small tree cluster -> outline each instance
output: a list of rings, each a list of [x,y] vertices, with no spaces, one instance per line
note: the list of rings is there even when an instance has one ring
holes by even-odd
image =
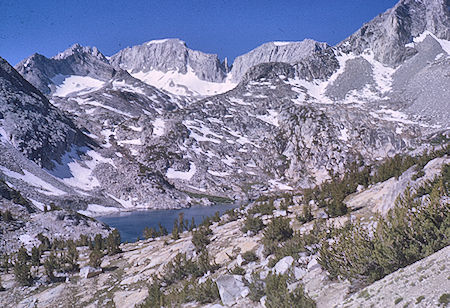
[[[297,217],[298,221],[302,223],[306,223],[311,221],[315,218],[314,217],[312,213],[311,205],[308,203],[306,204],[304,204],[302,208],[302,214]]]
[[[164,292],[161,282],[154,278],[153,277],[153,282],[148,289],[149,294],[143,303],[138,307],[142,308],[177,307],[181,306],[186,303],[192,302],[196,302],[202,305],[214,302],[220,298],[216,283],[209,278],[203,283],[198,283],[198,281],[194,279],[186,280],[180,287],[171,289]]]
[[[268,308],[315,308],[316,304],[305,292],[303,286],[300,284],[290,293],[287,285],[288,281],[288,275],[283,275],[269,274],[265,281],[266,286],[265,289],[266,300],[265,305]]]
[[[290,226],[290,221],[288,218],[280,217],[276,217],[268,224],[263,233],[264,236],[262,241],[264,245],[264,253],[267,255],[274,253],[280,243],[285,241],[291,238],[293,234],[293,230]]]
[[[192,242],[194,245],[197,252],[204,250],[206,247],[210,242],[209,236],[213,233],[212,232],[208,225],[208,227],[202,226],[193,231],[192,232]]]
[[[273,211],[276,209],[274,205],[274,201],[272,198],[267,201],[268,202],[262,202],[252,207],[248,212],[249,215],[261,214],[262,215],[272,215]]]
[[[164,228],[160,222],[158,225],[158,230],[157,230],[152,227],[145,227],[143,233],[144,238],[147,239],[159,237],[164,236],[166,236],[168,233],[167,229],[165,227]]]
[[[396,205],[388,214],[386,218],[379,217],[376,222],[376,230],[372,233],[359,222],[347,226],[332,232],[336,235],[332,246],[325,239],[320,250],[320,256],[319,263],[329,272],[332,277],[340,277],[354,281],[360,281],[367,283],[377,280],[398,269],[406,266],[450,244],[448,230],[450,230],[450,208],[445,198],[449,193],[445,178],[441,177],[434,187],[428,199],[416,199],[409,189],[396,201]]]
[[[248,233],[246,232],[250,231],[255,234],[256,234],[261,230],[264,228],[264,224],[261,218],[259,217],[255,217],[251,214],[248,214],[241,229],[241,231],[244,233]]]
[[[14,221],[13,220],[13,216],[10,210],[6,210],[3,212],[1,212],[1,216],[3,221],[6,222]]]
[[[174,259],[167,263],[164,267],[164,275],[163,280],[166,285],[170,285],[187,278],[195,278],[200,277],[209,271],[212,272],[217,269],[217,265],[211,260],[207,250],[205,248],[198,256],[196,261],[187,257],[185,253],[180,253],[176,255]]]

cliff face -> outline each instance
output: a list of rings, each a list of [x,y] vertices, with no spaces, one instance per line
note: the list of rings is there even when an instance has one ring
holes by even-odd
[[[217,55],[209,54],[187,48],[186,43],[178,39],[165,39],[163,40],[151,41],[144,44],[123,49],[111,57],[110,62],[115,67],[123,69],[136,73],[140,72],[145,73],[154,70],[166,73],[170,71],[176,71],[185,75],[191,69],[198,78],[205,81],[218,82],[222,82],[225,77],[225,67],[221,65]]]
[[[281,62],[293,64],[329,47],[329,44],[313,41],[315,40],[306,39],[300,42],[270,42],[262,45],[247,53],[236,58],[232,65],[231,74],[233,81],[238,82],[242,80],[242,78],[249,69],[254,66],[262,63],[275,62]]]

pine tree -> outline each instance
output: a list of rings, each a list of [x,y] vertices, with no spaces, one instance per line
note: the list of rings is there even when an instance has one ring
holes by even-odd
[[[182,212],[180,212],[178,218],[178,230],[179,232],[183,232],[185,228],[184,219],[184,213]]]
[[[94,238],[94,248],[101,251],[102,250],[105,248],[104,245],[104,240],[101,234],[96,234]]]
[[[298,219],[301,223],[304,223],[312,221],[314,218],[313,214],[312,213],[311,206],[308,202],[307,204],[303,205],[302,211],[302,215],[299,216]]]
[[[120,234],[118,230],[116,229],[114,229],[108,236],[106,239],[106,246],[109,255],[113,255],[117,253],[121,252],[120,246],[121,240]]]
[[[68,264],[67,269],[69,272],[73,272],[78,270],[79,268],[78,262],[79,256],[76,245],[75,244],[72,240],[68,240],[70,241],[67,241],[67,252],[65,256],[65,262]]]
[[[53,251],[52,251],[48,257],[45,260],[43,265],[44,265],[45,272],[48,278],[51,282],[54,282],[56,279],[54,274],[54,270],[59,267],[58,266],[56,257]]]
[[[89,256],[89,265],[96,268],[100,267],[102,260],[103,255],[101,251],[99,249],[95,248],[96,249],[92,250]]]
[[[5,253],[5,254],[2,255],[2,267],[4,268],[6,273],[9,273],[9,269],[11,265],[10,260],[10,255],[9,255]]]
[[[196,228],[195,220],[193,216],[191,219],[191,223],[189,227],[189,231],[191,232],[192,231]]]
[[[40,264],[40,259],[41,255],[40,251],[37,247],[33,246],[31,252],[31,264],[34,266],[39,266]]]
[[[162,225],[159,221],[158,225],[159,231],[159,236],[164,236],[168,235],[168,232],[166,228],[162,226]]]
[[[158,236],[158,234],[153,227],[145,227],[143,231],[143,235],[145,239],[147,239],[154,238]]]
[[[30,286],[32,282],[31,271],[31,265],[28,263],[29,257],[24,247],[21,247],[18,252],[16,261],[14,265],[14,274],[17,281],[21,284],[25,286]]]
[[[175,220],[174,223],[172,231],[172,239],[177,240],[180,238],[179,233],[179,225],[177,220]]]
[[[10,211],[8,210],[5,211],[1,213],[3,214],[1,215],[4,222],[9,222],[13,220],[13,217]]]

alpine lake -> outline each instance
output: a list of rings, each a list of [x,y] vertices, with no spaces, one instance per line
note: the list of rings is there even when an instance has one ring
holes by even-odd
[[[228,210],[239,207],[235,204],[218,204],[210,206],[193,206],[189,208],[177,209],[153,210],[147,210],[128,212],[123,212],[116,214],[96,217],[96,219],[118,230],[121,236],[121,241],[131,243],[144,238],[143,231],[145,227],[152,227],[157,231],[160,223],[170,233],[174,225],[174,221],[179,219],[180,214],[183,213],[183,219],[190,224],[193,217],[196,225],[198,225],[205,221],[205,218],[214,216],[217,211],[221,215]]]

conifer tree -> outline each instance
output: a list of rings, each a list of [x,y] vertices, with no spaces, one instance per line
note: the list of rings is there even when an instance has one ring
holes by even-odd
[[[158,224],[159,232],[159,236],[164,236],[168,235],[168,232],[166,228],[159,222]]]
[[[121,252],[120,247],[121,239],[119,231],[116,229],[114,229],[108,236],[106,239],[106,247],[109,255],[113,255],[117,253]]]
[[[34,266],[39,266],[40,264],[40,259],[41,255],[40,251],[37,247],[33,246],[31,252],[31,264]]]
[[[177,220],[175,220],[174,223],[172,231],[172,239],[177,240],[180,238],[179,233],[179,225]]]
[[[104,240],[101,234],[96,234],[94,238],[94,242],[93,244],[95,249],[101,250],[100,251],[104,249]]]
[[[48,257],[45,260],[43,265],[44,265],[45,272],[48,278],[51,282],[54,282],[56,279],[54,273],[54,271],[58,266],[56,257],[53,251],[52,251]]]
[[[1,275],[0,277],[0,292],[5,290],[5,289],[2,284]]]
[[[31,266],[28,261],[29,260],[29,256],[26,251],[25,247],[21,247],[18,252],[17,255],[16,261],[14,264],[14,274],[17,281],[21,284],[25,286],[30,286],[32,282],[31,271]]]
[[[185,228],[184,217],[184,213],[182,212],[180,212],[178,218],[178,230],[179,232],[183,232]]]
[[[191,219],[191,223],[189,227],[189,231],[193,231],[196,227],[195,220],[193,216]]]
[[[76,245],[75,244],[72,240],[68,240],[70,241],[67,241],[67,252],[65,256],[65,262],[68,264],[67,269],[69,272],[73,272],[78,270],[79,268],[78,262],[79,256]]]
[[[102,260],[103,255],[101,251],[99,249],[95,248],[92,250],[89,256],[89,265],[96,268],[100,267]]]

